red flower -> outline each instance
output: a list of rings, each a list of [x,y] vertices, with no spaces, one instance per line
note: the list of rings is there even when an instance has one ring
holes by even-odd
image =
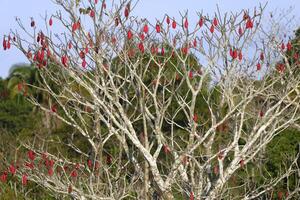
[[[177,24],[175,20],[173,20],[172,24],[172,28],[175,29],[176,29]]]
[[[35,153],[31,150],[29,150],[27,154],[29,159],[33,161],[35,158]]]
[[[28,181],[27,176],[25,173],[22,177],[22,185],[25,186],[26,186]]]

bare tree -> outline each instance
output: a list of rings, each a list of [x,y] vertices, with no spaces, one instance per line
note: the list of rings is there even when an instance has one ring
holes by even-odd
[[[29,27],[17,20],[23,32],[21,36],[16,30],[4,39],[5,48],[10,43],[20,49],[39,70],[43,82],[42,86],[28,85],[51,96],[50,106],[40,105],[37,100],[29,96],[29,100],[46,112],[51,113],[61,121],[73,127],[77,131],[70,134],[67,145],[80,155],[76,161],[62,156],[49,153],[45,146],[24,144],[29,150],[29,160],[24,168],[19,168],[15,173],[26,181],[30,180],[52,191],[55,197],[70,195],[75,199],[122,199],[127,198],[150,199],[173,199],[177,197],[191,199],[256,199],[266,197],[279,182],[294,175],[298,184],[299,170],[296,156],[279,177],[259,185],[251,184],[251,174],[247,169],[247,163],[251,163],[274,137],[293,125],[299,125],[299,94],[300,76],[294,72],[299,66],[298,57],[291,62],[291,58],[296,56],[291,42],[278,37],[272,22],[268,27],[262,22],[264,6],[255,9],[253,13],[245,9],[239,13],[222,14],[218,11],[212,17],[199,13],[199,23],[190,25],[187,11],[179,21],[167,15],[162,20],[152,24],[145,19],[140,19],[130,14],[138,2],[122,0],[118,3],[104,1],[54,0],[64,10],[45,18],[46,27],[43,31],[38,29],[33,18]],[[89,146],[87,151],[77,146],[73,141],[74,137],[79,137]],[[246,173],[241,184],[234,184],[234,180],[243,169]],[[52,25],[62,26],[63,33],[53,33]],[[299,195],[299,184],[287,196]]]

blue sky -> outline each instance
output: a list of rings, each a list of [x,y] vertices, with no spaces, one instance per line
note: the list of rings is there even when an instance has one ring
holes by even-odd
[[[222,0],[140,0],[140,1],[134,12],[134,14],[140,17],[147,18],[151,21],[162,18],[165,13],[167,13],[171,16],[178,17],[181,10],[181,12],[189,10],[191,22],[197,11],[203,11],[203,13],[212,15],[216,10],[217,4],[222,12],[235,12],[244,9],[252,9],[260,3],[264,4],[268,2],[267,8],[267,12],[273,11],[276,9],[287,9],[291,6],[293,6],[296,17],[297,24],[299,24],[300,14],[300,0]],[[0,0],[0,40],[2,45],[2,36],[10,31],[8,30],[18,28],[15,19],[16,16],[20,17],[24,22],[30,22],[30,17],[34,17],[37,24],[43,23],[41,17],[45,15],[46,11],[49,14],[53,13],[60,8],[53,4],[51,0]],[[13,64],[27,62],[25,57],[20,52],[14,48],[8,51],[4,51],[1,45],[0,52],[0,77],[7,77],[9,69]],[[105,0],[108,2],[111,0]]]

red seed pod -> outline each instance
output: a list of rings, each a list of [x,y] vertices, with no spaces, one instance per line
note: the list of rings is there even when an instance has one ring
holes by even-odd
[[[116,17],[115,20],[115,26],[118,26],[119,24],[119,17]]]
[[[71,40],[68,44],[68,49],[71,49],[72,48],[72,44]]]
[[[213,33],[214,33],[214,28],[215,28],[213,24],[212,24],[210,28],[210,32]]]
[[[170,24],[170,20],[169,16],[167,16],[166,21],[167,24],[169,25]]]
[[[85,68],[86,68],[87,63],[84,58],[82,61],[82,67]]]
[[[188,76],[191,80],[192,79],[194,75],[193,71],[190,70]],[[195,117],[195,116],[194,115],[194,117]],[[196,121],[197,121],[197,120],[196,119]]]
[[[253,23],[251,19],[249,17],[246,23],[246,29],[250,29],[253,28]]]
[[[149,28],[147,24],[145,24],[143,28],[143,32],[146,33],[150,32],[149,31]]]
[[[22,176],[22,185],[25,186],[27,185],[28,181],[27,175],[25,174],[23,175]]]
[[[49,26],[52,26],[53,24],[52,16],[49,20]]]
[[[241,159],[239,163],[241,167],[242,168],[243,168],[245,164],[245,162],[242,158],[242,161]]]
[[[161,28],[159,24],[157,22],[156,27],[156,32],[159,33],[161,32]]]
[[[105,1],[103,1],[102,8],[105,9],[106,9],[106,5]]]
[[[262,51],[260,54],[260,60],[263,61],[264,61],[264,53]]]
[[[198,24],[200,28],[203,26],[204,22],[204,18],[201,16],[199,21]]]
[[[89,50],[87,45],[85,48],[85,53],[88,54]]]
[[[99,3],[98,2],[98,0],[95,0],[95,4]]]
[[[7,43],[7,49],[10,49],[11,45],[10,40],[8,40]]]
[[[164,47],[162,47],[161,50],[161,55],[164,56],[165,52]]]
[[[257,63],[256,68],[257,66],[257,71],[260,71],[261,69],[261,64],[259,63]]]
[[[78,175],[77,171],[75,170],[73,170],[70,175],[71,177],[76,178]]]
[[[281,200],[283,197],[283,193],[284,192],[280,191],[278,193],[278,199]]]
[[[25,168],[26,167],[30,169],[34,169],[34,163],[32,162],[28,163],[27,161],[25,164]]]
[[[282,63],[277,64],[277,67],[276,67],[278,71],[278,72],[283,73],[285,69],[285,65]]]
[[[22,83],[18,83],[17,87],[19,92],[20,90],[21,92],[23,85]]]
[[[54,113],[58,112],[57,111],[57,109],[56,105],[52,105],[51,107],[51,111]]]
[[[32,18],[31,23],[31,27],[34,27],[35,26],[35,22]]]
[[[115,45],[116,41],[116,37],[113,36],[111,40],[112,44]]]
[[[107,155],[106,158],[106,162],[108,165],[112,163],[112,157],[109,155]]]
[[[139,36],[142,41],[144,41],[145,37],[144,33],[141,33]]]
[[[16,171],[16,169],[14,165],[12,163],[9,167],[9,170],[12,175],[15,175]]]
[[[190,194],[190,198],[188,199],[193,200],[194,200],[194,194],[191,190]]]
[[[7,181],[7,179],[8,175],[6,171],[2,173],[0,177],[0,181],[3,183],[6,183]]]
[[[173,20],[172,24],[172,28],[175,29],[176,29],[177,24],[175,20]]]
[[[195,113],[193,116],[193,121],[196,122],[198,121],[198,115]],[[190,72],[191,72],[191,71],[190,70]]]
[[[238,30],[239,35],[242,36],[243,34],[243,30],[241,26],[240,26]]]
[[[71,185],[69,185],[68,189],[68,193],[72,193],[73,190]]]
[[[239,61],[242,61],[243,57],[242,51],[240,50],[238,54],[238,57]]]
[[[49,177],[53,176],[54,172],[53,168],[50,168],[48,171],[48,176],[51,176]]]
[[[186,17],[184,23],[184,28],[187,29],[188,29],[189,23],[188,24],[188,19]]]
[[[218,25],[218,21],[216,17],[213,19],[213,23],[215,27],[216,26]]]
[[[287,47],[287,51],[291,51],[292,47],[292,45],[290,41],[289,41],[286,46]]]
[[[90,11],[90,17],[93,18],[95,17],[95,12],[92,8]]]
[[[215,165],[213,170],[215,175],[218,175],[219,173],[219,169],[218,165]]]
[[[84,59],[85,57],[85,53],[82,51],[80,51],[79,55],[81,59]]]
[[[233,52],[233,57],[231,58],[236,59],[237,58],[238,54],[236,49],[234,49]]]
[[[3,49],[6,50],[7,48],[7,43],[5,38],[3,38]]]
[[[170,153],[170,149],[168,145],[166,143],[165,145],[164,143],[163,148],[165,154],[169,154]]]
[[[133,36],[132,32],[130,31],[132,30],[128,30],[127,35],[128,40],[131,40]]]
[[[282,41],[281,48],[283,51],[285,49],[285,45]]]
[[[195,38],[193,42],[193,45],[195,49],[197,46],[197,39]]]
[[[34,154],[36,153],[31,150],[29,150],[27,154],[29,159],[33,161],[34,160],[36,155]]]
[[[61,57],[61,62],[66,68],[67,66],[68,59],[66,55],[65,55]]]
[[[143,53],[144,53],[144,46],[142,42],[141,41],[138,45],[139,50]]]
[[[264,112],[262,110],[259,112],[259,116],[262,117],[264,116]]]
[[[124,11],[124,15],[127,19],[129,15],[129,9],[126,5],[126,7]]]

